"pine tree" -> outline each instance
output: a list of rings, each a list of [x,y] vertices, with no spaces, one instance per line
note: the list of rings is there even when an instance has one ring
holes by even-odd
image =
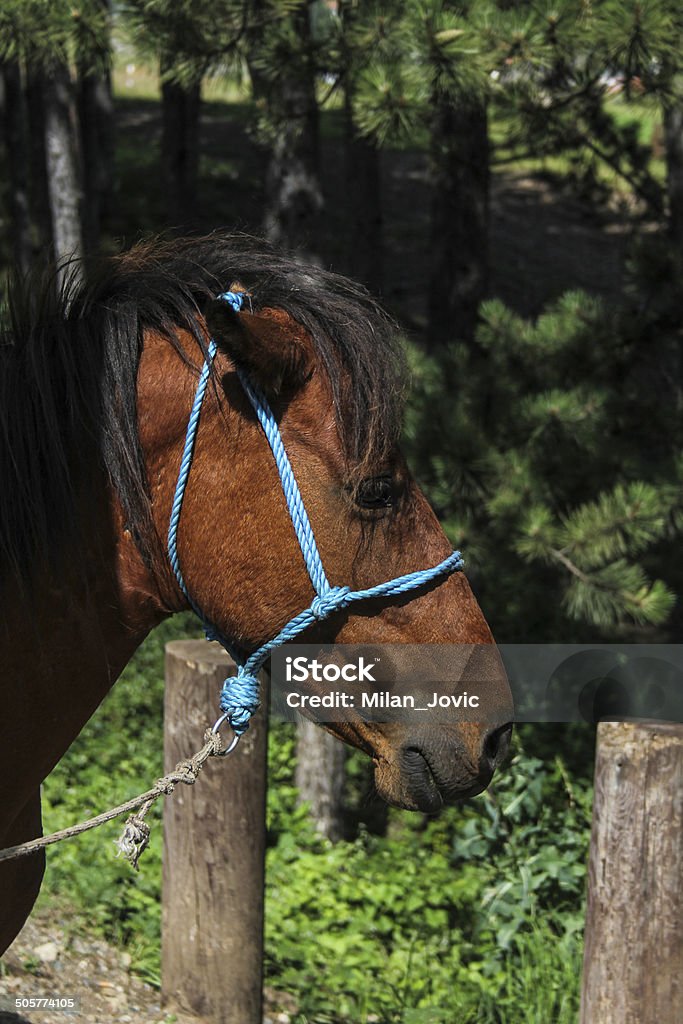
[[[61,265],[66,260],[75,262],[83,253],[83,240],[81,216],[81,205],[82,197],[78,159],[73,89],[68,64],[58,60],[51,60],[45,80],[43,98],[45,114],[45,147],[47,170],[47,180],[55,258]],[[62,280],[74,273],[78,273],[76,262],[71,266],[63,266],[59,273]]]
[[[4,62],[2,69],[2,79],[4,87],[4,135],[6,143],[14,263],[21,273],[26,273],[30,265],[32,253],[29,186],[30,174],[27,109],[20,62],[16,58]]]
[[[678,304],[683,296],[671,261],[659,246],[649,246],[632,278],[631,294],[618,311],[583,293],[567,293],[533,323],[516,315],[496,299],[484,304],[478,339],[486,361],[473,359],[470,347],[452,344],[437,361],[415,357],[422,398],[412,415],[409,435],[414,463],[455,544],[466,552],[468,569],[499,641],[570,641],[615,636],[615,630],[664,624],[673,608],[674,594],[683,584],[676,556],[682,509],[680,449],[683,429]]]
[[[45,114],[43,99],[47,74],[40,61],[34,60],[29,52],[25,61],[25,93],[29,140],[29,174],[28,179],[33,243],[34,253],[49,253],[53,252],[51,215],[48,192],[46,151]]]
[[[432,191],[429,250],[431,254],[428,340],[434,347],[457,336],[472,341],[479,305],[487,289],[489,176],[487,106],[492,55],[480,25],[488,4],[452,4],[439,0],[387,4],[374,13],[375,34],[382,39],[371,60],[360,73],[355,96],[355,120],[360,130],[379,144],[409,138],[424,124],[428,124]]]
[[[107,17],[100,0],[82,0],[78,6],[61,0],[46,5],[36,0],[8,0],[0,11],[0,61],[16,63],[21,69],[25,95],[24,109],[29,112],[31,135],[39,124],[43,134],[43,146],[32,146],[32,195],[43,186],[47,192],[46,204],[50,212],[53,254],[58,261],[81,255],[83,250],[82,211],[82,188],[79,133],[76,115],[71,67],[78,59],[84,71],[93,50],[107,51]],[[35,220],[41,225],[44,200],[37,199]],[[44,168],[35,162],[44,160]],[[84,39],[89,41],[87,49],[83,44]],[[63,270],[62,274],[78,271]]]
[[[613,0],[604,0],[596,12],[600,32],[599,39],[603,51],[611,64],[618,67],[623,78],[627,100],[634,96],[651,98],[657,103],[663,121],[666,167],[666,194],[669,231],[680,257],[683,258],[683,71],[682,67],[683,27],[683,9],[673,0],[660,0],[656,3],[641,4],[635,0],[620,4]]]
[[[173,67],[171,57],[161,57],[162,118],[162,133],[161,156],[166,198],[166,211],[169,222],[174,228],[192,227],[197,199],[200,141],[201,97],[202,80],[199,75],[189,81],[179,81],[173,77]]]
[[[617,117],[611,96],[616,88],[624,101],[653,97],[660,106],[667,129],[665,133],[669,171],[670,210],[677,208],[676,191],[683,193],[683,180],[676,177],[683,146],[678,136],[676,113],[681,101],[677,69],[680,63],[681,17],[671,0],[643,3],[638,0],[601,0],[588,4],[581,0],[564,0],[547,8],[524,0],[511,12],[503,9],[490,24],[490,43],[507,56],[498,72],[498,107],[513,126],[504,147],[514,159],[522,155],[563,155],[571,161],[576,181],[592,192],[609,193],[603,183],[605,168],[633,193],[650,216],[663,217],[665,204],[662,190],[651,169],[652,146],[640,140],[638,120],[624,121]]]
[[[111,17],[110,0],[97,0],[96,8],[97,18],[94,25],[82,17],[77,19],[75,31],[75,53],[77,68],[76,91],[76,104],[78,116],[83,195],[82,214],[84,247],[87,252],[96,252],[99,247],[103,214],[108,208],[113,187],[114,139],[114,117],[111,87]]]
[[[318,832],[333,842],[340,840],[344,832],[344,793],[346,752],[342,743],[310,720],[301,717],[297,724],[296,770],[295,778],[299,802],[307,804]]]
[[[312,20],[313,2],[301,5],[285,19],[261,34],[257,44],[251,48],[250,59],[252,77],[258,84],[261,113],[258,124],[259,137],[268,147],[265,205],[263,220],[266,235],[274,244],[307,254],[309,258],[318,256],[320,244],[320,216],[324,205],[320,180],[319,109],[316,95],[317,47]]]
[[[301,126],[317,116],[316,102],[307,106],[308,113],[300,117],[301,98],[307,89],[305,69],[299,58],[306,53],[305,40],[287,48],[282,42],[296,38],[295,23],[305,28],[305,13],[309,5],[302,0],[186,0],[128,0],[123,10],[130,33],[141,54],[158,62],[161,68],[163,119],[162,158],[167,180],[168,216],[174,226],[192,223],[200,152],[201,83],[209,75],[241,75],[246,64],[250,69],[257,113],[253,121],[261,126],[261,139],[267,142],[271,158],[267,191],[272,201],[265,217],[274,240],[288,241],[284,236],[277,240],[277,191],[290,195],[286,186],[280,188],[287,163],[288,139],[299,140]],[[290,86],[281,88],[277,78],[289,68],[294,70],[287,80]],[[303,160],[302,180],[310,170]],[[276,121],[280,131],[268,131]],[[276,170],[281,163],[284,172]]]
[[[344,159],[345,163],[347,219],[345,270],[363,283],[375,294],[382,294],[384,283],[383,218],[381,148],[376,137],[362,132],[357,124],[356,111],[361,77],[372,60],[377,58],[387,39],[387,17],[381,9],[370,10],[350,0],[343,0],[338,5],[337,38],[333,42],[329,63],[343,92],[344,116]]]

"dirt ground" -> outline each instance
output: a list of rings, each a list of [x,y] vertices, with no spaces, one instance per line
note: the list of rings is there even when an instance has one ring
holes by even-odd
[[[141,1024],[165,1024],[170,1018],[161,1010],[159,993],[131,974],[131,958],[128,953],[122,953],[98,939],[67,938],[63,929],[46,915],[31,918],[2,960],[3,972],[0,978],[0,1024],[56,1024],[77,1021],[81,1024],[108,1024],[113,1021]],[[16,999],[68,999],[74,997],[80,1006],[77,1011],[17,1009]]]
[[[131,956],[95,937],[71,937],[51,916],[43,912],[32,917],[3,958],[0,968],[0,1024],[133,1024],[202,1024],[202,1019],[161,1007],[160,992],[135,976]],[[290,1024],[292,1016],[281,1008],[293,1000],[284,993],[277,994],[266,988],[263,1024]],[[78,1002],[75,1010],[35,1009],[17,1009],[16,1000],[41,999],[65,1000],[71,998]]]

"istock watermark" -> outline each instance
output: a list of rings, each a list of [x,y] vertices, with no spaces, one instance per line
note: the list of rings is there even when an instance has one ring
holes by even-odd
[[[362,655],[358,658],[357,662],[350,661],[340,665],[333,662],[320,662],[316,659],[311,660],[303,654],[297,657],[286,656],[285,661],[286,668],[285,673],[287,682],[325,681],[330,682],[376,682],[373,672],[376,667],[376,659],[371,663],[367,663]]]
[[[404,720],[442,722],[464,721],[500,721],[500,692],[507,676],[514,703],[514,719],[519,722],[559,722],[643,719],[683,722],[683,645],[428,645],[392,644],[388,645],[292,645],[274,651],[271,662],[273,705],[280,714],[293,719],[298,711],[322,721],[381,721]]]

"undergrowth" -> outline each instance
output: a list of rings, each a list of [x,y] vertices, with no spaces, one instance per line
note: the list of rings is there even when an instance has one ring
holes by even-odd
[[[583,894],[590,814],[590,788],[582,777],[572,777],[559,757],[533,757],[517,739],[514,755],[486,795],[434,818],[391,810],[386,835],[373,835],[361,825],[353,839],[333,845],[316,834],[305,808],[297,806],[294,782],[295,739],[293,726],[274,722],[270,738],[265,975],[271,989],[296,999],[295,1024],[469,1024],[568,1024],[576,1020],[582,942]],[[45,830],[60,828],[139,792],[162,772],[163,645],[170,639],[195,630],[193,620],[181,617],[158,628],[142,647],[115,688],[44,785]],[[161,841],[160,810],[155,810],[151,843],[136,874],[114,855],[120,821],[51,849],[41,902],[59,909],[68,930],[90,929],[125,948],[132,954],[134,970],[151,983],[159,984]],[[348,784],[357,789],[366,784],[367,762],[354,752]],[[525,746],[530,749],[535,734],[527,728]]]

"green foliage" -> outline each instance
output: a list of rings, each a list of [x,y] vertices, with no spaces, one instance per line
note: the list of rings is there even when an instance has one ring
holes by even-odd
[[[482,102],[489,93],[491,60],[480,24],[484,5],[473,5],[471,15],[440,0],[422,0],[416,3],[400,3],[371,7],[363,17],[351,21],[347,39],[348,74],[356,80],[353,95],[354,120],[360,132],[382,143],[401,141],[411,137],[432,114],[435,103]]]
[[[616,187],[635,196],[653,216],[662,217],[663,192],[654,167],[651,139],[642,137],[642,116],[628,116],[630,101],[651,98],[659,120],[663,106],[680,100],[679,68],[683,21],[675,4],[667,0],[623,3],[605,0],[590,5],[580,0],[538,4],[493,2],[448,4],[441,0],[400,1],[365,5],[360,11],[352,4],[343,21],[340,71],[353,94],[354,121],[359,131],[382,144],[401,142],[417,137],[422,126],[430,121],[438,103],[481,104],[488,101],[501,129],[492,148],[493,163],[563,158],[566,180],[582,195],[607,202]],[[612,93],[621,84],[623,88],[622,102],[616,104]]]
[[[431,819],[391,810],[387,836],[372,835],[362,828],[355,839],[332,846],[313,830],[306,807],[296,806],[294,727],[276,722],[270,731],[265,976],[271,989],[296,1001],[298,1024],[349,1024],[468,1021],[495,1024],[570,1024],[577,1012],[581,949],[581,927],[590,797],[583,764],[577,777],[554,753],[544,762],[519,750],[491,790],[480,799]],[[163,624],[143,645],[122,678],[44,786],[45,828],[59,828],[139,791],[162,770],[161,748],[163,645],[169,639],[195,631],[193,619],[186,617]],[[129,948],[136,971],[154,984],[159,984],[161,829],[156,811],[151,843],[137,874],[114,856],[120,821],[53,848],[48,855],[48,875],[41,900],[57,900],[71,929],[93,929]],[[360,786],[367,763],[358,753],[352,757],[351,786]]]
[[[662,216],[663,192],[653,170],[651,139],[642,139],[638,118],[623,116],[627,107],[613,103],[613,90],[622,90],[625,102],[650,96],[659,104],[670,102],[680,53],[681,19],[675,4],[659,0],[644,3],[603,0],[588,5],[580,0],[564,0],[560,4],[542,5],[523,3],[493,19],[491,41],[501,57],[495,73],[498,86],[495,105],[508,121],[508,135],[500,144],[502,160],[507,150],[513,160],[523,151],[536,157],[565,156],[575,186],[583,195],[602,200],[610,199],[615,186],[629,191],[642,202],[650,214]]]
[[[68,62],[77,58],[82,62],[85,57],[91,57],[95,65],[109,49],[109,17],[106,6],[99,0],[51,0],[50,4],[41,0],[6,0],[0,7],[0,60],[27,59],[34,65],[47,64],[53,61]]]
[[[282,17],[265,31],[255,31],[249,44],[247,59],[254,89],[257,95],[256,116],[253,132],[259,143],[277,147],[284,139],[310,131],[309,116],[306,111],[315,106],[315,85],[317,76],[326,74],[333,61],[331,53],[336,40],[336,20],[325,6],[318,0],[314,3],[301,5]]]
[[[659,579],[651,583],[640,566],[629,564],[628,558],[643,552],[665,537],[672,509],[668,488],[658,488],[639,481],[626,485],[618,483],[612,491],[601,494],[596,501],[585,503],[566,515],[559,524],[553,524],[549,508],[542,506],[533,507],[520,519],[521,535],[516,544],[516,551],[530,562],[542,560],[550,564],[555,562],[567,569],[573,576],[564,595],[565,606],[573,618],[602,624],[617,623],[626,615],[638,624],[664,622],[673,607],[674,595]]]
[[[625,624],[660,625],[668,619],[679,584],[671,548],[680,520],[680,460],[681,398],[677,375],[677,334],[670,317],[678,297],[667,272],[655,283],[649,264],[655,254],[651,251],[634,270],[627,299],[620,311],[611,311],[596,299],[581,293],[566,293],[533,322],[523,319],[495,299],[484,304],[475,347],[454,343],[434,361],[414,351],[411,356],[419,395],[410,417],[408,437],[415,467],[453,539],[468,554],[468,566],[498,638],[568,639],[585,635],[585,625],[606,635]],[[658,395],[657,411],[651,410],[655,391]]]
[[[362,833],[355,842],[330,845],[320,838],[305,819],[290,824],[268,855],[269,880],[266,941],[266,973],[271,986],[296,996],[300,1011],[296,1020],[313,1024],[415,1021],[570,1022],[577,1009],[589,794],[584,785],[565,789],[566,771],[560,761],[550,766],[519,752],[497,784],[482,800],[426,821],[404,813],[393,813],[388,839]]]
[[[234,74],[239,71],[244,57],[252,57],[264,36],[272,39],[286,33],[290,15],[305,6],[304,0],[210,0],[126,0],[122,8],[128,33],[142,57],[160,60],[165,77],[185,83],[195,81],[208,73]]]
[[[672,0],[642,0],[623,3],[616,0],[603,0],[596,8],[591,28],[595,39],[595,44],[606,56],[611,66],[621,70],[628,90],[636,79],[649,93],[666,95],[672,84],[671,69],[680,61],[680,45],[683,32],[683,18],[680,5]]]

